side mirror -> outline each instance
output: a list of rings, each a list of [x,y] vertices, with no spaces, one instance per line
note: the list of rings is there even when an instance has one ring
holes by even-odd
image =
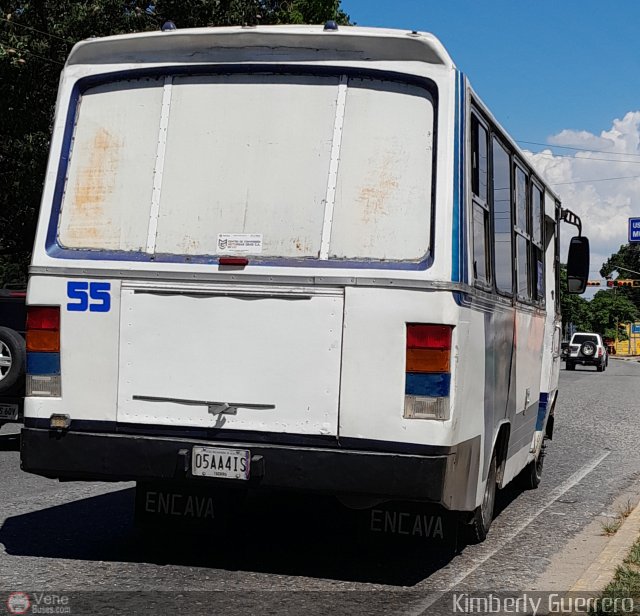
[[[567,265],[567,291],[571,294],[581,294],[585,291],[589,273],[590,255],[589,241],[587,237],[583,236],[576,236],[571,239],[569,250]]]

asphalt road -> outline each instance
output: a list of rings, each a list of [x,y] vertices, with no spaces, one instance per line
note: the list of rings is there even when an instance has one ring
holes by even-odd
[[[611,507],[612,500],[640,481],[640,404],[640,363],[612,360],[606,373],[580,367],[574,372],[562,371],[554,440],[547,449],[543,481],[537,490],[522,492],[509,488],[499,495],[497,517],[485,543],[444,549],[421,545],[371,543],[354,536],[346,520],[326,503],[307,498],[285,502],[266,498],[254,502],[240,524],[209,537],[161,530],[144,536],[134,530],[132,520],[134,493],[132,484],[62,484],[20,472],[19,456],[7,425],[0,431],[0,601],[11,591],[72,593],[85,590],[104,594],[77,595],[71,613],[204,613],[411,614],[428,613],[435,591],[522,590],[532,589],[551,561],[584,526]],[[84,597],[86,612],[78,602]],[[141,596],[126,591],[145,591]]]

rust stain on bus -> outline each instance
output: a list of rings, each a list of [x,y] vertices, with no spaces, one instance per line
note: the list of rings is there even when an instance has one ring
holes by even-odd
[[[115,187],[116,178],[123,140],[113,135],[107,130],[101,127],[97,131],[93,140],[87,151],[83,152],[86,162],[79,167],[75,184],[75,191],[71,206],[73,212],[70,218],[72,222],[68,231],[70,239],[82,242],[104,240],[108,242],[111,219],[107,217],[104,208],[105,203]]]
[[[297,253],[307,254],[311,252],[312,248],[308,238],[302,238],[298,236],[294,241],[294,245]]]
[[[369,223],[371,220],[389,214],[385,209],[385,203],[387,199],[398,187],[398,181],[390,169],[394,166],[394,162],[388,155],[383,161],[378,173],[376,174],[373,182],[369,185],[362,187],[358,199],[359,202],[363,203],[362,218],[363,222]]]

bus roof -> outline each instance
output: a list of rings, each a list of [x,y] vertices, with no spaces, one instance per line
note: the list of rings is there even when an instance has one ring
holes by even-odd
[[[389,29],[340,26],[338,30],[324,30],[323,25],[278,25],[280,26],[232,27],[217,27],[147,32],[89,39],[77,43],[69,55],[66,65],[91,64],[110,64],[144,62],[192,62],[207,61],[207,55],[214,51],[218,59],[220,52],[226,51],[237,57],[238,50],[257,49],[268,49],[272,55],[291,49],[300,50],[309,49],[310,59],[319,60],[388,61],[414,61],[454,68],[454,64],[444,47],[436,37],[429,33]]]

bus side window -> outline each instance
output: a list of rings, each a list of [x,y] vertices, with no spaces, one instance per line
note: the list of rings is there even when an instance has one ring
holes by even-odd
[[[544,197],[542,189],[536,184],[532,183],[531,201],[532,219],[532,229],[531,233],[532,245],[532,257],[533,273],[532,271],[533,294],[534,300],[539,303],[544,304],[545,300],[545,279],[544,232]]]
[[[491,282],[490,235],[490,215],[488,195],[488,131],[479,121],[477,116],[473,115],[471,126],[471,175],[473,214],[473,259],[474,279],[482,286],[488,286]]]
[[[509,154],[496,138],[492,139],[492,181],[494,230],[495,274],[497,289],[504,294],[512,295],[513,291],[512,219],[511,202],[511,171]]]
[[[528,187],[529,181],[526,173],[520,166],[515,165],[515,208],[516,218],[514,227],[516,242],[516,284],[517,298],[528,302],[531,298],[531,284],[532,278],[531,273],[530,238],[530,210],[528,200]]]

